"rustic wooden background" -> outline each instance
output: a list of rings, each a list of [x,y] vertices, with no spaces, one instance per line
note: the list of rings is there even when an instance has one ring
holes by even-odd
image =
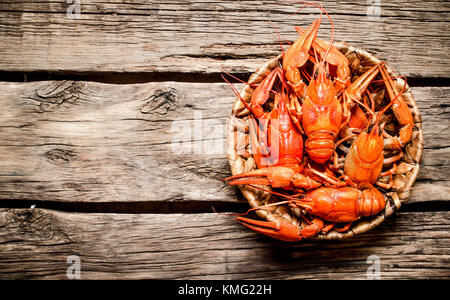
[[[336,40],[345,41],[374,53],[407,78],[422,114],[425,140],[422,167],[408,204],[372,232],[343,241],[290,244],[278,242],[252,232],[235,223],[233,217],[214,213],[212,207],[221,212],[244,212],[248,206],[236,190],[221,182],[230,172],[225,151],[226,121],[235,97],[220,77],[221,72],[228,72],[246,79],[260,65],[280,52],[277,35],[267,21],[272,21],[287,41],[296,39],[293,25],[308,26],[318,15],[317,10],[307,9],[299,15],[287,19],[300,6],[276,1],[121,1],[117,0],[45,1],[0,1],[0,210],[0,279],[66,279],[67,256],[76,255],[81,259],[81,279],[118,278],[185,279],[364,279],[371,264],[370,255],[380,257],[380,275],[381,279],[449,278],[450,221],[449,217],[450,183],[450,97],[449,23],[450,1],[323,1],[324,6],[334,19]],[[324,19],[319,36],[329,37],[329,23]],[[375,14],[380,4],[380,16]]]

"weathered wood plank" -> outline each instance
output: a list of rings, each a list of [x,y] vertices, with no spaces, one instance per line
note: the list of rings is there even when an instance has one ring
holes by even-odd
[[[226,188],[221,180],[229,174],[224,143],[226,114],[230,112],[233,99],[222,84],[190,84],[182,83],[154,83],[142,85],[110,85],[75,82],[37,82],[24,85],[14,83],[2,85],[5,93],[0,93],[4,110],[1,116],[0,148],[2,153],[0,198],[66,201],[139,201],[154,200],[167,201],[188,200],[214,200],[235,201],[234,189]],[[203,119],[197,119],[205,125],[204,133],[194,132],[195,117],[203,113]],[[207,155],[201,147],[211,146],[214,142],[218,144],[216,154]],[[211,133],[207,125],[215,121],[220,127]],[[180,144],[184,153],[178,153]]]
[[[226,124],[234,97],[225,83],[189,83],[167,82],[126,85],[117,85],[88,82],[56,81],[57,82],[0,83],[0,158],[0,200],[58,201],[65,202],[147,202],[200,201],[237,202],[236,189],[227,186],[221,181],[230,174],[226,153]],[[425,140],[425,150],[420,174],[411,198],[412,202],[439,200],[449,200],[450,154],[449,110],[447,101],[450,91],[449,87],[418,87],[412,89],[422,114]]]
[[[343,241],[325,242],[303,242],[299,244],[281,243],[255,233],[235,223],[233,217],[217,214],[158,214],[154,215],[78,214],[35,209],[0,209],[0,279],[66,279],[66,269],[74,262],[67,263],[67,256],[78,255],[81,262],[81,279],[302,279],[367,279],[367,270],[374,261],[367,262],[368,256],[375,255],[380,259],[380,279],[447,279],[450,275],[449,259],[450,241],[448,233],[450,229],[450,212],[401,213],[391,217],[372,232]]]
[[[301,6],[275,1],[239,1],[213,2],[200,0],[192,1],[140,1],[126,2],[115,0],[82,0],[80,8],[80,16],[76,18],[74,6],[63,1],[10,1],[0,3],[0,70],[26,72],[36,71],[69,72],[183,72],[191,73],[252,72],[266,59],[277,55],[280,49],[275,31],[267,22],[272,21],[283,34],[283,38],[291,41],[297,38],[293,25],[307,26],[319,15],[317,9],[307,8],[299,16],[287,18]],[[364,1],[328,1],[323,5],[333,17],[336,29],[335,40],[348,42],[358,47],[363,47],[386,61],[405,76],[449,77],[450,72],[448,23],[450,7],[449,1],[380,1],[380,14],[377,18],[377,1]],[[326,38],[330,33],[329,21],[324,19],[320,35]]]

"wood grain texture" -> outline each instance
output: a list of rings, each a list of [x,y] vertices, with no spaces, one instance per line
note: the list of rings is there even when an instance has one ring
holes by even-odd
[[[448,21],[450,2],[443,0],[426,1],[412,0],[380,1],[380,17],[369,15],[377,10],[367,1],[323,1],[335,24],[335,39],[363,48],[384,60],[400,74],[411,77],[416,84],[429,86],[412,88],[423,121],[424,153],[420,173],[412,191],[410,203],[369,233],[342,241],[305,241],[299,244],[287,244],[272,240],[236,224],[232,216],[212,213],[212,205],[220,211],[242,212],[248,205],[236,189],[223,184],[222,179],[230,175],[226,152],[226,124],[235,96],[224,83],[214,83],[222,72],[250,74],[268,59],[280,54],[277,32],[267,22],[272,21],[282,34],[282,39],[293,41],[298,37],[292,26],[306,27],[319,15],[316,9],[306,8],[300,15],[286,19],[301,6],[275,1],[186,1],[164,0],[158,1],[82,0],[79,18],[67,12],[71,5],[68,1],[29,0],[0,1],[0,79],[8,81],[31,78],[74,79],[84,81],[0,82],[0,208],[0,275],[0,279],[65,279],[70,254],[81,257],[81,279],[366,279],[371,254],[381,258],[380,279],[450,279],[450,215],[448,209],[450,190],[450,120],[448,79],[450,72]],[[319,37],[330,38],[330,24],[324,17]],[[36,209],[20,209],[7,207],[26,207],[37,204]],[[86,80],[93,80],[120,84],[93,83]],[[121,84],[156,81],[140,84]]]
[[[372,232],[339,242],[304,242],[297,244],[281,243],[259,235],[235,223],[232,216],[213,214],[158,214],[154,215],[78,214],[36,209],[0,209],[0,279],[66,279],[67,256],[78,255],[81,261],[81,279],[312,279],[367,279],[367,270],[373,262],[367,263],[368,256],[377,255],[380,260],[380,279],[447,279],[450,275],[449,260],[450,241],[448,233],[450,226],[450,212],[399,213],[393,216]]]
[[[0,145],[2,153],[1,171],[2,185],[0,194],[2,199],[26,199],[60,201],[104,202],[157,200],[161,201],[196,200],[212,200],[235,201],[234,190],[227,188],[221,180],[227,176],[229,168],[226,161],[225,143],[225,117],[231,109],[232,98],[223,85],[214,84],[205,89],[205,84],[167,83],[153,83],[142,85],[112,85],[81,82],[37,82],[24,85],[13,83],[3,85],[5,92],[0,94],[4,108],[2,115]],[[196,111],[203,116],[201,121],[206,132],[194,133],[198,122],[194,120]],[[219,143],[218,154],[205,154],[202,147],[209,148],[214,142]],[[211,133],[208,126],[213,120],[221,127]]]
[[[0,83],[0,103],[2,110],[0,119],[0,200],[56,201],[61,202],[148,202],[167,203],[194,202],[217,202],[234,203],[238,201],[237,190],[224,184],[222,180],[231,174],[226,155],[226,125],[234,98],[226,83],[189,83],[169,82],[123,85],[70,81],[53,81],[25,83]],[[449,110],[447,101],[450,91],[449,87],[418,87],[412,89],[422,116],[425,140],[423,160],[419,177],[414,187],[410,201],[415,202],[439,200],[449,200],[450,154]]]
[[[287,41],[295,40],[298,36],[294,29],[295,25],[308,26],[319,14],[317,9],[307,8],[299,15],[289,18],[300,6],[276,1],[240,1],[212,2],[204,0],[186,1],[141,1],[125,2],[117,0],[81,0],[79,19],[75,18],[74,11],[65,1],[35,1],[9,1],[0,3],[0,69],[4,71],[33,72],[37,71],[54,72],[145,72],[182,72],[186,73],[253,72],[267,59],[277,55],[280,49],[276,31],[267,22],[272,21]],[[376,10],[367,0],[327,2],[323,4],[333,18],[335,25],[335,40],[348,42],[355,46],[364,48],[386,61],[403,75],[433,77],[450,77],[448,20],[450,8],[449,1],[381,1],[380,16],[372,16]],[[324,18],[320,35],[327,39],[330,34],[330,23]]]

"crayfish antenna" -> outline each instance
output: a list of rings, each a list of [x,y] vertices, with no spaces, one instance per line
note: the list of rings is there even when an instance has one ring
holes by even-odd
[[[304,197],[305,197],[306,193],[304,192],[298,193],[294,195],[290,195],[276,192],[272,190],[270,190],[257,186],[250,184],[248,185],[254,188],[271,194],[282,197],[287,199],[289,199],[283,202],[278,202],[275,204],[288,204],[292,202],[300,199]]]
[[[277,27],[270,21],[268,21],[268,24],[273,27],[277,35],[279,43],[280,48],[283,55],[284,57],[284,51],[282,42],[282,38],[287,44],[291,45],[291,44],[287,39],[283,38],[280,32],[278,27]]]
[[[244,100],[239,92],[231,83],[228,79],[227,80],[223,74],[221,74],[222,79],[223,79],[234,93],[241,101],[248,110],[254,115],[255,115],[250,105]],[[228,73],[227,75],[229,75]]]
[[[224,78],[223,74],[225,74],[230,77],[234,79],[251,87],[255,87],[259,84],[254,83],[250,83],[242,79],[238,78],[238,77],[226,72],[223,72],[221,75],[222,79],[225,79],[223,80],[228,81]]]

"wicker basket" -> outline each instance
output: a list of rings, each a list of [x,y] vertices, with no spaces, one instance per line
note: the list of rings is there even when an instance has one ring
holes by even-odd
[[[346,238],[369,231],[377,226],[386,218],[400,208],[401,204],[407,201],[419,171],[419,164],[421,160],[423,149],[423,136],[421,120],[418,108],[408,86],[403,95],[413,115],[414,124],[412,140],[405,146],[403,159],[398,162],[397,171],[393,178],[394,182],[393,188],[385,194],[386,198],[386,209],[375,216],[362,218],[353,223],[349,231],[342,233],[332,230],[325,234],[321,233],[313,238],[330,240]],[[228,129],[228,157],[233,176],[256,168],[255,162],[249,151],[249,138],[247,122],[249,112],[242,103],[240,99],[236,98],[230,118]],[[345,43],[335,43],[334,45],[349,59],[352,76],[352,81],[372,66],[381,61],[364,50],[355,48]],[[303,220],[300,216],[300,211],[284,205],[267,207],[256,210],[257,215],[268,221],[274,221],[281,218],[297,226],[303,226]],[[268,193],[247,185],[238,186],[244,196],[248,201],[251,207],[255,208],[278,201],[275,197]],[[281,55],[268,61],[250,76],[249,83],[258,84],[276,67],[280,64]],[[241,97],[249,103],[253,90],[250,86],[246,85],[241,92]],[[398,89],[402,89],[405,82],[401,79],[397,79]],[[397,77],[396,73],[390,68],[385,66],[392,77]]]

